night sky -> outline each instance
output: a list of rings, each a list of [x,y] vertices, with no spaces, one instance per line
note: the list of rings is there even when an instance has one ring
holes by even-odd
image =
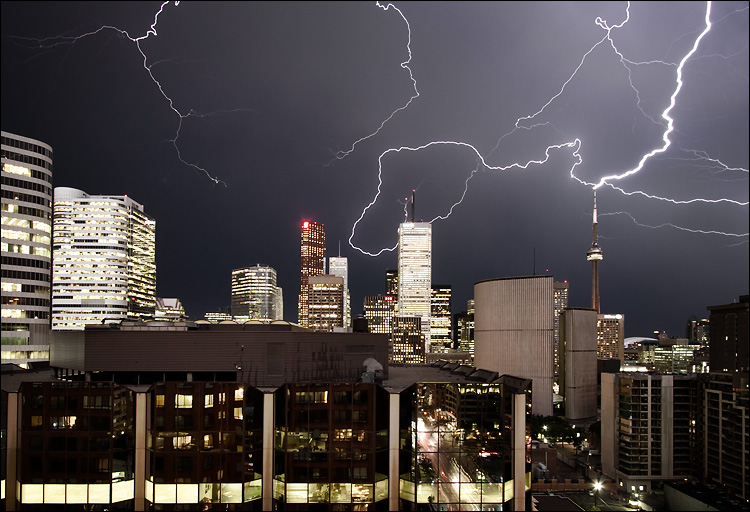
[[[404,199],[416,188],[416,220],[433,221],[433,283],[453,285],[453,312],[465,310],[476,280],[547,273],[570,283],[570,307],[591,307],[591,268],[585,257],[591,245],[592,189],[602,178],[635,169],[647,153],[658,150],[637,173],[598,188],[602,312],[626,314],[626,336],[648,336],[656,329],[681,337],[689,316],[708,317],[706,306],[729,303],[748,292],[748,2],[723,2],[712,5],[710,30],[684,65],[679,66],[705,28],[705,2],[635,2],[612,35],[594,48],[628,12],[626,2],[416,2],[399,2],[387,8],[365,2],[187,2],[165,5],[154,34],[139,42],[153,76],[149,75],[134,39],[146,35],[161,4],[157,2],[2,2],[2,130],[48,142],[54,149],[54,185],[79,188],[90,194],[130,195],[157,221],[157,296],[180,298],[192,320],[230,304],[231,269],[262,263],[276,268],[284,292],[285,320],[296,321],[299,284],[299,225],[306,218],[326,225],[328,255],[348,257],[353,314],[361,314],[364,295],[384,294],[384,271],[397,265],[396,250],[367,256],[396,246],[398,224],[404,220]],[[675,122],[664,152],[667,121],[661,117],[678,87],[678,68],[683,82],[669,115]]]

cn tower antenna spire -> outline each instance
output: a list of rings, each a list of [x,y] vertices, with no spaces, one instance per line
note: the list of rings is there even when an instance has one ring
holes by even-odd
[[[411,222],[414,222],[415,220],[415,191],[413,188],[412,195],[412,199],[411,218]]]
[[[603,254],[601,249],[598,245],[597,223],[598,225],[597,217],[596,190],[594,190],[594,197],[592,223],[593,241],[592,245],[587,254],[587,261],[591,261],[592,265],[592,309],[596,310],[599,315],[601,313],[599,287],[598,263],[603,259]]]

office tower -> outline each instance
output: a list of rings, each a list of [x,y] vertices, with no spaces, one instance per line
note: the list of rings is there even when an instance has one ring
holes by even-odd
[[[573,422],[595,420],[597,415],[597,313],[591,309],[566,308],[562,310],[559,320],[560,338],[560,371],[559,376],[560,394],[564,397],[565,409],[565,418]]]
[[[85,325],[118,322],[126,318],[153,317],[155,308],[156,275],[155,252],[155,221],[145,214],[143,206],[127,196],[91,195],[75,188],[57,187],[54,192],[53,215],[53,275],[52,298],[52,328],[58,330],[83,330]]]
[[[156,298],[154,320],[160,320],[173,321],[186,320],[187,316],[183,306],[178,298]]]
[[[352,323],[351,318],[351,310],[350,295],[348,283],[348,259],[345,257],[341,257],[339,253],[339,257],[329,257],[329,265],[328,274],[342,277],[344,281],[344,327],[351,327]]]
[[[378,296],[365,296],[363,306],[365,319],[367,320],[368,332],[372,333],[391,334],[391,325],[395,312],[396,301],[393,295]]]
[[[552,392],[553,376],[553,277],[549,275],[494,279],[477,282],[474,287],[475,309],[475,362],[479,367],[502,374],[510,374],[533,380],[532,413],[547,416],[553,415]]]
[[[419,317],[421,321],[421,327],[425,344],[424,352],[429,352],[431,343],[430,330],[431,300],[431,224],[424,222],[406,222],[399,225],[398,264],[398,294],[397,315],[401,317]]]
[[[559,345],[560,341],[559,328],[559,316],[562,310],[568,307],[568,297],[569,287],[567,281],[559,282],[555,281],[553,286],[554,300],[554,369],[555,377],[557,377],[559,373]]]
[[[474,356],[474,342],[475,338],[474,329],[475,325],[474,320],[474,307],[475,303],[474,299],[467,300],[467,311],[456,314],[454,318],[455,322],[456,344],[459,351],[468,353]]]
[[[597,336],[598,350],[597,355],[598,359],[619,359],[621,363],[624,362],[624,315],[618,314],[613,315],[609,314],[599,314],[597,325],[598,332]]]
[[[706,368],[701,365],[700,361],[696,361],[696,357],[700,349],[700,345],[692,344],[675,344],[668,346],[658,346],[653,348],[653,358],[654,370],[658,373],[686,374],[689,373],[706,373]]]
[[[750,356],[749,352],[750,336],[749,325],[750,295],[739,296],[739,301],[730,304],[711,306],[707,308],[710,313],[710,342],[709,346],[710,360],[710,372],[732,372],[741,371],[746,372],[750,370]]]
[[[385,277],[385,295],[389,295],[393,296],[397,298],[398,294],[398,269],[387,269]]]
[[[592,246],[587,253],[587,261],[591,261],[592,265],[592,309],[596,309],[597,313],[601,313],[599,290],[599,281],[598,264],[603,258],[603,253],[601,249],[598,245],[597,224],[596,189],[594,192],[593,223],[593,242]]]
[[[308,277],[308,318],[307,327],[314,330],[331,332],[336,328],[344,327],[344,281],[342,277],[325,274]]]
[[[320,275],[325,273],[325,252],[326,242],[324,225],[309,221],[303,221],[301,225],[301,258],[300,291],[298,303],[298,324],[307,328],[308,314],[308,278],[311,276]]]
[[[14,363],[27,367],[30,362],[49,360],[49,338],[51,286],[51,250],[52,148],[43,142],[2,131],[2,194],[0,215],[2,219],[2,357],[2,363]]]
[[[698,402],[697,380],[695,376],[664,375],[635,373],[602,373],[601,421],[602,443],[602,473],[617,480],[618,488],[626,492],[650,492],[654,484],[660,485],[662,480],[691,478],[700,461],[694,433],[699,420],[700,408]]]
[[[425,362],[425,352],[424,331],[422,327],[422,318],[414,316],[410,317],[396,316],[392,319],[389,350],[389,362],[396,364],[421,364]]]
[[[699,319],[693,314],[688,321],[686,327],[686,338],[699,344],[707,348],[709,344],[709,335],[710,323],[708,319]]]
[[[272,267],[258,264],[253,266],[232,270],[231,289],[232,298],[231,307],[232,317],[239,318],[265,320],[280,320],[284,313],[278,309],[278,301],[281,290],[277,285],[277,273]]]
[[[451,303],[452,287],[449,285],[432,285],[431,296],[431,315],[430,319],[431,323],[430,330],[432,352],[437,352],[444,353],[452,349],[452,320]]]

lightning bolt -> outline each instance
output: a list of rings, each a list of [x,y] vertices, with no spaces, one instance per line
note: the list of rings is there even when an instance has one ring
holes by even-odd
[[[747,206],[748,202],[724,198],[715,199],[701,198],[681,200],[664,197],[638,190],[628,191],[611,183],[636,174],[645,168],[649,160],[666,152],[672,144],[671,136],[675,130],[675,122],[671,114],[677,103],[678,96],[683,86],[683,71],[686,64],[696,53],[702,40],[711,31],[711,2],[706,2],[705,25],[694,41],[692,47],[677,63],[660,60],[636,61],[627,58],[617,47],[612,37],[613,30],[623,28],[630,19],[630,2],[628,2],[623,21],[612,25],[598,16],[594,23],[607,33],[584,53],[575,68],[556,93],[535,112],[517,119],[512,130],[500,137],[490,155],[495,151],[506,137],[520,130],[530,130],[552,124],[538,119],[552,103],[561,97],[584,65],[588,57],[599,47],[607,42],[627,72],[629,85],[634,92],[638,110],[654,124],[664,127],[661,145],[642,155],[637,165],[630,169],[602,177],[596,182],[588,182],[575,175],[575,170],[582,162],[581,152],[582,142],[578,137],[572,141],[546,147],[544,159],[531,160],[524,164],[518,162],[503,166],[490,166],[479,151],[470,143],[454,141],[436,141],[413,147],[392,148],[381,153],[378,159],[378,187],[373,199],[364,209],[353,225],[349,241],[351,247],[369,256],[377,256],[387,251],[394,251],[398,245],[372,253],[364,250],[353,242],[357,226],[380,196],[383,182],[383,159],[386,155],[403,151],[420,151],[435,145],[452,145],[471,149],[480,164],[465,182],[465,188],[460,200],[451,206],[447,214],[437,216],[430,222],[447,219],[465,197],[469,181],[481,167],[488,170],[504,171],[512,169],[525,169],[532,164],[541,165],[546,162],[552,149],[568,148],[576,159],[569,172],[571,178],[595,190],[605,185],[627,196],[637,195],[674,204],[711,203],[726,203],[739,206]],[[640,93],[632,80],[632,66],[640,66],[657,65],[675,67],[675,86],[668,105],[662,112],[659,119],[654,119],[642,109]],[[696,159],[705,160],[725,171],[733,170],[748,173],[747,168],[731,167],[701,151],[688,150]],[[734,234],[715,231],[693,230],[669,224],[642,227],[670,227],[695,233],[743,237],[749,234]]]
[[[189,167],[202,173],[215,184],[220,184],[226,187],[226,183],[213,175],[206,169],[183,158],[178,142],[183,125],[186,119],[193,117],[205,117],[209,115],[243,112],[255,112],[250,109],[239,109],[219,111],[206,114],[197,112],[191,108],[187,113],[182,113],[175,105],[172,99],[165,90],[162,84],[154,74],[153,67],[163,61],[149,64],[147,56],[140,44],[150,37],[158,37],[157,25],[160,16],[171,1],[164,1],[154,16],[153,22],[144,35],[137,37],[131,36],[127,31],[111,25],[104,25],[92,31],[75,36],[58,36],[40,39],[16,38],[36,42],[39,49],[51,49],[61,45],[72,45],[84,38],[91,37],[108,30],[113,31],[125,37],[134,43],[143,59],[143,67],[168,104],[170,109],[178,116],[178,122],[174,136],[168,140],[172,145],[180,162]],[[174,7],[179,6],[180,1],[174,1]]]
[[[750,233],[733,233],[711,230],[703,230],[686,228],[670,223],[664,223],[657,225],[648,225],[640,223],[629,213],[621,211],[619,212],[599,213],[600,217],[606,216],[623,215],[627,216],[638,226],[647,228],[656,229],[667,227],[686,232],[713,235],[718,235],[730,237],[748,237]],[[743,243],[747,242],[746,239]]]
[[[355,150],[355,147],[362,142],[377,135],[383,128],[395,115],[409,107],[409,106],[419,95],[417,87],[417,82],[413,75],[410,65],[412,59],[411,44],[411,28],[408,20],[400,9],[391,3],[384,5],[378,0],[375,5],[387,12],[391,7],[400,15],[406,25],[407,31],[407,43],[406,48],[408,55],[408,59],[400,64],[400,67],[407,70],[413,86],[414,93],[404,105],[398,108],[382,121],[375,131],[356,140],[347,151],[341,150],[333,153],[334,158],[325,165],[328,166],[336,160],[342,160]]]

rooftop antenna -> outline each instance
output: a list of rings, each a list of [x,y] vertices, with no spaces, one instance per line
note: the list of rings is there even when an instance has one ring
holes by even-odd
[[[412,195],[412,207],[411,218],[411,222],[414,222],[415,220],[415,191],[413,188]]]

